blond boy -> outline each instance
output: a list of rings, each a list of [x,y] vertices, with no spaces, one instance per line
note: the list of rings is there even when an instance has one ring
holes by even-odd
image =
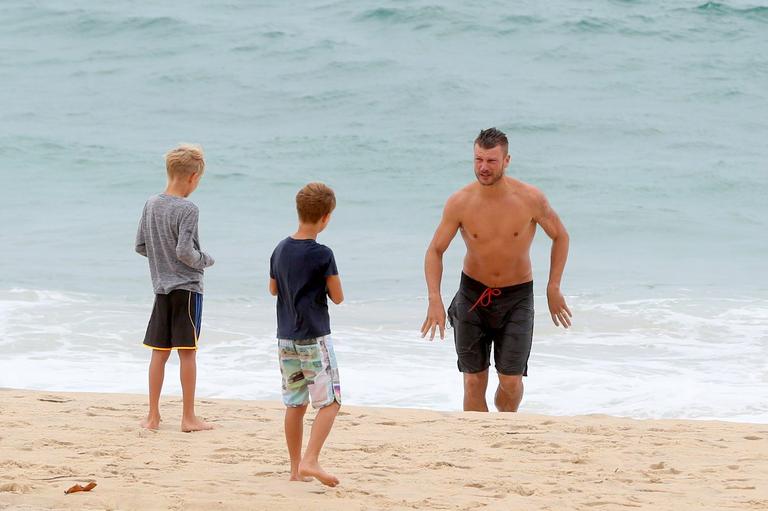
[[[194,403],[196,380],[196,352],[200,335],[203,295],[203,269],[214,264],[213,258],[201,250],[198,235],[198,207],[186,198],[197,188],[205,167],[203,150],[198,146],[184,144],[166,153],[167,187],[164,192],[150,197],[145,204],[137,233],[135,251],[148,258],[155,299],[153,309],[143,344],[152,350],[149,372],[149,411],[141,426],[148,429],[158,429],[160,422],[159,400],[163,383],[166,363],[172,350],[178,351],[183,399],[181,430],[187,432],[212,429],[212,425],[195,416]]]

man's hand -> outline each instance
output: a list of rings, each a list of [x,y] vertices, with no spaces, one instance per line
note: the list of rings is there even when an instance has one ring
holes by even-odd
[[[441,299],[430,300],[427,316],[421,328],[422,338],[430,333],[429,341],[433,341],[435,336],[436,331],[439,327],[440,338],[444,340],[445,322],[446,318],[445,309]]]
[[[547,293],[548,305],[552,320],[556,326],[562,326],[567,329],[571,326],[571,320],[572,314],[567,306],[564,298],[560,290],[559,286],[549,285],[547,288]]]

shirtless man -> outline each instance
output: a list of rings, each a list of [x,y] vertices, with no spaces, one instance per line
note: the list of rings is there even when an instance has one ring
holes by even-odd
[[[491,128],[480,132],[474,143],[474,169],[477,180],[455,193],[447,200],[442,218],[425,256],[425,272],[429,296],[429,306],[426,319],[421,328],[422,338],[428,334],[433,341],[437,329],[444,340],[446,314],[440,291],[443,268],[442,255],[460,229],[467,249],[459,290],[448,308],[448,318],[453,328],[459,368],[464,378],[464,411],[488,411],[485,397],[492,346],[499,383],[495,396],[495,406],[500,411],[516,412],[523,396],[523,376],[527,374],[527,364],[532,342],[534,307],[530,248],[538,223],[552,240],[549,280],[547,287],[548,306],[554,325],[569,328],[571,313],[560,290],[560,284],[568,253],[569,239],[567,231],[541,191],[535,187],[504,175],[510,160],[507,137],[499,130]]]

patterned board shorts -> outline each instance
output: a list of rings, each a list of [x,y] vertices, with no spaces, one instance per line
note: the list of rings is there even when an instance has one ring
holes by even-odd
[[[330,336],[325,336],[312,339],[296,340],[278,339],[278,355],[282,377],[282,392],[284,404],[289,407],[299,407],[308,404],[311,399],[313,408],[321,408],[336,402],[341,403],[339,374],[335,355]]]

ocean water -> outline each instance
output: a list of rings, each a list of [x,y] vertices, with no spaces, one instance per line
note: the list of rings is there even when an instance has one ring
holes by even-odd
[[[450,340],[430,343],[417,336],[426,308],[422,257],[449,194],[472,180],[472,141],[481,128],[496,126],[508,133],[512,158],[509,174],[541,187],[563,220],[573,240],[563,287],[574,315],[574,327],[566,333],[550,324],[543,295],[548,271],[548,241],[541,231],[533,246],[537,321],[523,411],[556,414],[605,413],[638,417],[685,417],[768,422],[768,112],[768,3],[680,1],[520,2],[328,1],[297,8],[282,2],[181,2],[108,4],[83,0],[64,3],[11,0],[0,3],[0,246],[0,386],[91,391],[145,392],[147,352],[140,344],[153,299],[145,260],[133,253],[133,237],[144,200],[164,187],[163,153],[179,141],[198,142],[206,149],[208,171],[192,198],[201,207],[201,241],[218,262],[206,274],[206,303],[199,375],[199,395],[251,399],[279,399],[279,377],[275,357],[273,300],[266,293],[268,258],[275,244],[295,229],[294,194],[306,181],[322,180],[335,188],[339,205],[329,228],[319,239],[335,250],[348,302],[331,310],[345,403],[459,410],[462,386]],[[463,249],[458,237],[446,255],[443,291],[446,304],[457,287]],[[181,392],[170,370],[166,392]]]

